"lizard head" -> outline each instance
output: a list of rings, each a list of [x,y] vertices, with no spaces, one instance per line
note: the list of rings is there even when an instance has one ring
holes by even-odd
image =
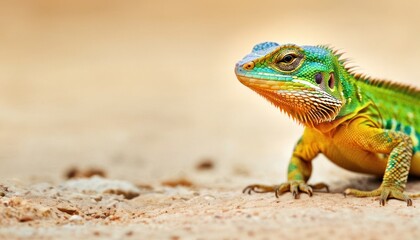
[[[282,45],[272,42],[264,42],[254,46],[251,53],[247,55],[240,61],[236,64],[235,71],[237,77],[241,83],[250,88],[262,96],[296,120],[301,123],[308,126],[313,126],[317,124],[334,120],[338,114],[345,101],[342,92],[341,86],[339,83],[338,69],[340,64],[337,56],[331,50],[326,47],[320,46],[299,46],[290,44]]]

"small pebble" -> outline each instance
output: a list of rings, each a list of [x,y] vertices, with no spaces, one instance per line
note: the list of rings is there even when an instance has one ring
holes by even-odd
[[[72,215],[69,219],[69,221],[76,222],[81,221],[84,219],[79,215]]]

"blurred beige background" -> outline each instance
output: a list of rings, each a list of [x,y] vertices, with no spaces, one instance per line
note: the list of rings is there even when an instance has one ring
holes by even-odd
[[[294,144],[303,129],[238,82],[233,73],[234,64],[252,49],[254,44],[264,41],[304,44],[329,44],[345,51],[360,71],[373,76],[419,85],[420,31],[420,1],[414,1],[204,1],[91,1],[79,0],[65,1],[43,0],[39,1],[0,1],[0,179],[43,180],[54,181],[61,178],[69,166],[98,166],[104,168],[110,176],[134,181],[155,182],[172,177],[187,175],[202,158],[209,158],[216,162],[215,182],[226,183],[226,177],[235,173],[249,172],[253,178],[263,182],[284,181],[287,162]],[[344,174],[351,174],[334,166],[321,156],[315,167],[314,178],[335,180]],[[241,178],[241,174],[229,180]]]

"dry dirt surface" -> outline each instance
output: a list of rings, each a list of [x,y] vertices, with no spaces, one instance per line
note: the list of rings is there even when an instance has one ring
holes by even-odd
[[[345,198],[341,193],[324,193],[318,192],[311,198],[303,194],[295,201],[289,193],[276,199],[273,194],[243,194],[237,189],[230,188],[194,186],[186,187],[174,187],[135,185],[129,182],[105,179],[101,177],[94,176],[86,179],[72,179],[57,185],[43,183],[27,186],[12,182],[1,186],[2,196],[0,200],[0,238],[5,239],[189,239],[360,239],[419,239],[420,235],[418,228],[420,211],[418,207],[419,201],[414,201],[414,207],[406,207],[404,203],[399,201],[389,201],[386,207],[380,207],[377,200],[369,198],[364,199],[349,197]],[[361,182],[359,177],[357,181],[362,186],[374,185],[378,181],[366,179]]]
[[[339,169],[322,156],[315,159],[310,183],[323,182],[329,184],[331,193],[316,192],[312,198],[302,194],[296,201],[289,192],[276,199],[273,193],[247,195],[240,191],[250,183],[278,184],[286,180],[287,165],[292,150],[303,130],[300,126],[237,81],[233,70],[236,62],[249,52],[256,43],[268,41],[306,45],[328,44],[344,51],[357,72],[418,86],[420,77],[419,65],[420,53],[420,0],[351,1],[320,0],[316,1],[246,0],[236,1],[152,0],[70,0],[66,1],[39,0],[35,1],[0,1],[0,239],[306,239],[420,239],[420,200],[414,200],[411,208],[403,202],[392,200],[383,208],[375,198],[343,197],[342,192],[349,187],[370,190],[380,186],[380,180]],[[409,192],[420,192],[420,181],[411,178],[407,188]]]

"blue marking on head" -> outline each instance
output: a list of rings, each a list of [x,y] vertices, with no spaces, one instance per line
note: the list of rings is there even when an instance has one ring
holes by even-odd
[[[262,57],[273,51],[279,47],[280,46],[278,43],[272,42],[262,42],[264,43],[260,43],[254,46],[251,53],[247,55],[240,61],[239,61],[237,65],[241,66],[242,65],[249,62]]]
[[[252,52],[257,52],[268,49],[270,48],[279,46],[279,44],[275,42],[264,42],[257,44],[253,47]]]
[[[330,65],[330,63],[325,62],[327,61],[331,58],[327,57],[331,55],[331,52],[328,50],[322,47],[316,46],[303,46],[304,51],[311,54],[306,54],[307,57],[312,61],[318,62],[322,62],[325,64]]]

